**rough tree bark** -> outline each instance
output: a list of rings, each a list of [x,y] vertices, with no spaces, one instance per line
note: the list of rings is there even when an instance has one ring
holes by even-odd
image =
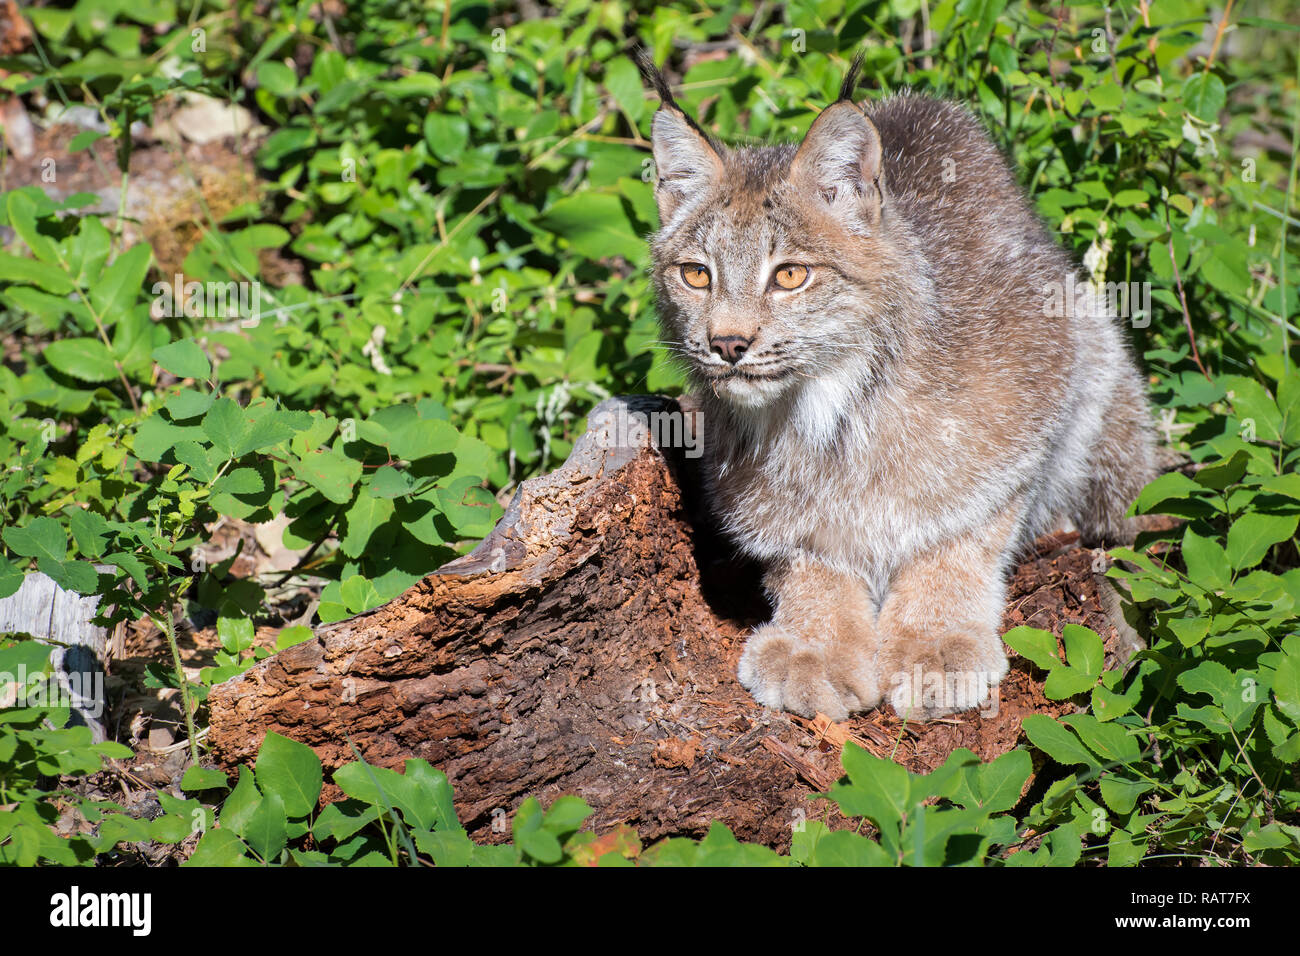
[[[497,527],[474,552],[443,567],[384,607],[317,630],[317,639],[282,652],[212,691],[210,740],[217,762],[228,768],[251,761],[268,729],[312,745],[328,771],[354,758],[353,747],[373,763],[399,768],[406,757],[424,758],[450,775],[461,820],[477,839],[493,839],[492,814],[511,813],[523,798],[579,794],[594,807],[597,832],[625,822],[647,840],[670,835],[701,835],[716,818],[745,838],[784,848],[800,815],[835,821],[832,805],[806,800],[838,778],[840,748],[848,737],[917,771],[930,770],[961,745],[988,759],[1016,746],[1026,713],[1061,713],[1075,708],[1043,698],[1040,673],[1016,657],[993,712],[965,714],[925,724],[905,723],[886,708],[837,725],[764,710],[755,704],[734,677],[745,634],[769,612],[758,586],[758,570],[734,559],[700,519],[691,460],[640,435],[612,442],[627,415],[679,410],[672,400],[642,396],[607,400],[589,415],[587,431],[559,471],[523,483]],[[1060,536],[1042,540],[1014,574],[1004,625],[1027,623],[1054,630],[1071,621],[1092,627],[1104,636],[1112,659],[1117,649],[1093,555]],[[323,800],[341,795],[328,786]]]

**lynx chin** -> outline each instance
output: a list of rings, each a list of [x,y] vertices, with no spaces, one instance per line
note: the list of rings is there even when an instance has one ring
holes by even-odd
[[[662,101],[651,126],[660,230],[652,238],[653,282],[664,336],[684,364],[708,422],[703,458],[707,497],[720,524],[742,551],[762,561],[775,615],[749,637],[739,663],[739,679],[761,705],[838,719],[886,701],[901,715],[932,717],[981,705],[1008,671],[999,631],[1009,565],[1035,535],[1071,521],[1088,544],[1132,540],[1128,507],[1153,473],[1153,436],[1143,379],[1103,301],[1059,316],[1045,315],[1042,292],[1081,275],[1038,218],[1008,165],[977,120],[961,105],[907,93],[855,105],[858,60],[845,78],[839,100],[821,112],[800,144],[731,148],[714,140],[677,105],[663,77],[644,55],[640,66]]]

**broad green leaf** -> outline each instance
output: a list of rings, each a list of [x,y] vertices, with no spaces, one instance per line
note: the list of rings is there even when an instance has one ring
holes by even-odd
[[[1182,546],[1182,555],[1187,568],[1188,575],[1192,581],[1210,590],[1220,590],[1228,587],[1231,582],[1229,560],[1224,548],[1213,538],[1198,534],[1189,523],[1184,532]]]
[[[210,362],[200,346],[192,339],[183,339],[153,350],[152,358],[163,368],[182,379],[186,378],[204,381],[210,378],[212,371]]]
[[[1003,634],[1003,641],[1020,655],[1027,658],[1040,668],[1049,671],[1062,663],[1058,655],[1058,646],[1056,637],[1050,632],[1040,629],[1021,625]]]
[[[148,243],[138,243],[120,254],[91,287],[89,297],[92,306],[107,327],[115,323],[124,311],[135,304],[141,295],[143,283],[151,261],[152,253]]]
[[[1231,565],[1236,571],[1258,566],[1273,545],[1292,539],[1295,535],[1300,515],[1277,515],[1249,512],[1235,520],[1228,532],[1226,554]]]
[[[284,803],[278,793],[267,793],[262,799],[245,824],[243,836],[250,848],[264,861],[268,863],[274,862],[286,845],[288,834],[288,824]]]
[[[1197,72],[1185,82],[1183,89],[1183,103],[1190,112],[1198,118],[1208,123],[1214,123],[1226,104],[1226,89],[1222,80],[1210,72]]]
[[[567,239],[577,253],[590,259],[599,259],[621,255],[630,262],[641,263],[646,259],[647,249],[643,238],[635,232],[624,210],[620,196],[589,190],[556,200],[541,218],[541,224]]]
[[[0,533],[6,545],[17,554],[24,557],[41,558],[58,563],[63,562],[67,555],[67,535],[55,519],[43,516],[32,519],[25,527],[6,527]]]
[[[1071,666],[1094,678],[1101,674],[1104,663],[1104,651],[1102,639],[1092,630],[1074,624],[1065,624],[1063,628],[1062,640],[1065,647],[1067,663]]]
[[[323,777],[320,761],[310,747],[269,731],[260,748],[255,767],[257,785],[264,795],[275,795],[283,801],[283,811],[293,818],[304,817],[314,810],[321,791]]]
[[[1096,759],[1089,750],[1082,745],[1074,733],[1050,717],[1038,713],[1024,718],[1022,727],[1030,742],[1061,764],[1068,766],[1078,764],[1084,764],[1090,767],[1098,766]]]
[[[186,769],[180,783],[181,790],[192,792],[227,787],[229,782],[226,774],[221,771],[196,765],[192,765]]]
[[[58,371],[83,381],[92,382],[106,381],[118,377],[114,357],[100,339],[86,337],[59,340],[49,344],[44,351],[45,360]]]

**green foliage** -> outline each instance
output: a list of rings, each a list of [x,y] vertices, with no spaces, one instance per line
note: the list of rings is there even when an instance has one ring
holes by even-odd
[[[97,854],[115,846],[114,832],[131,834],[131,839],[169,842],[163,827],[115,813],[116,807],[82,800],[72,793],[49,782],[64,777],[75,777],[100,771],[104,759],[131,757],[131,750],[116,742],[93,743],[90,727],[70,723],[72,712],[63,702],[48,667],[52,647],[29,640],[9,641],[0,639],[0,700],[6,703],[0,711],[0,865],[32,866],[42,862],[63,865],[92,865]],[[108,832],[93,836],[63,835],[54,827],[63,813],[79,809],[86,818],[115,820]]]
[[[87,212],[101,197],[23,187],[0,194],[0,224],[16,237],[0,254],[0,330],[14,343],[0,371],[0,597],[36,568],[75,592],[101,595],[107,621],[149,618],[167,635],[173,664],[147,678],[182,688],[193,760],[183,784],[203,800],[159,796],[166,814],[151,822],[77,800],[55,780],[92,773],[117,745],[94,747],[57,707],[0,710],[0,851],[4,862],[87,862],[121,842],[183,840],[203,824],[195,863],[535,863],[1041,865],[1176,859],[1294,864],[1300,752],[1300,645],[1297,637],[1300,410],[1295,181],[1300,122],[1293,26],[1281,1],[1233,14],[1232,42],[1207,55],[1208,0],[1113,4],[933,1],[923,27],[915,0],[695,6],[577,0],[542,18],[521,19],[505,4],[439,3],[361,0],[325,17],[314,2],[67,0],[25,9],[42,46],[6,60],[6,91],[96,109],[125,171],[135,148],[130,125],[153,122],[182,93],[236,100],[269,129],[253,156],[263,187],[220,211],[205,207],[176,278],[113,217]],[[313,625],[374,608],[473,543],[501,512],[495,495],[564,459],[592,403],[613,392],[676,391],[682,380],[658,344],[643,236],[657,225],[646,142],[654,106],[624,53],[634,41],[681,69],[680,101],[723,140],[793,140],[834,93],[852,52],[865,52],[863,96],[910,87],[969,102],[1013,160],[1040,213],[1099,283],[1151,282],[1151,310],[1126,303],[1166,438],[1201,468],[1165,475],[1145,489],[1136,509],[1183,522],[1110,557],[1147,647],[1124,672],[1103,669],[1100,637],[1074,625],[1055,636],[1019,627],[1006,642],[1046,673],[1046,696],[1079,705],[1078,714],[1025,720],[1025,742],[1051,758],[1038,790],[1022,798],[1029,752],[1018,750],[984,766],[962,751],[924,777],[849,748],[832,798],[871,835],[801,823],[789,859],[741,842],[719,824],[702,841],[669,840],[643,850],[633,834],[582,832],[586,806],[569,799],[517,808],[511,845],[475,848],[456,823],[444,777],[415,761],[402,774],[355,763],[334,775],[350,799],[315,812],[322,772],[309,751],[274,735],[225,797],[216,827],[207,808],[230,783],[198,765],[206,689],[264,657],[255,624],[284,625],[270,594],[299,581],[320,597]],[[201,557],[218,521],[254,523],[287,517],[282,544],[304,556],[276,581],[233,574],[234,558],[209,566]],[[196,683],[185,679],[176,644],[177,612],[214,616],[222,650]],[[49,826],[71,805],[98,827],[95,837],[55,837]],[[682,47],[721,43],[741,52],[681,59]],[[302,625],[280,629],[277,650],[312,637]],[[85,130],[68,147],[85,152],[102,134]],[[44,653],[22,640],[2,655]],[[273,262],[297,266],[273,284]]]

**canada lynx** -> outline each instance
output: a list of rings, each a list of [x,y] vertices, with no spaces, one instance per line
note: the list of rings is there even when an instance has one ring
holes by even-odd
[[[643,57],[642,68],[663,102],[651,126],[661,230],[652,237],[653,277],[664,335],[683,362],[703,404],[706,493],[720,523],[742,550],[764,562],[775,615],[749,637],[739,664],[739,679],[761,705],[839,719],[887,700],[900,715],[931,717],[980,705],[1008,670],[999,632],[1008,568],[1021,546],[1065,517],[1088,543],[1132,539],[1126,509],[1153,474],[1153,441],[1143,380],[1103,302],[1087,297],[1082,308],[1049,308],[1080,273],[1038,219],[1003,157],[974,117],[957,104],[906,93],[855,105],[856,61],[836,102],[821,112],[800,144],[731,149],[715,141],[680,109],[659,72]]]

